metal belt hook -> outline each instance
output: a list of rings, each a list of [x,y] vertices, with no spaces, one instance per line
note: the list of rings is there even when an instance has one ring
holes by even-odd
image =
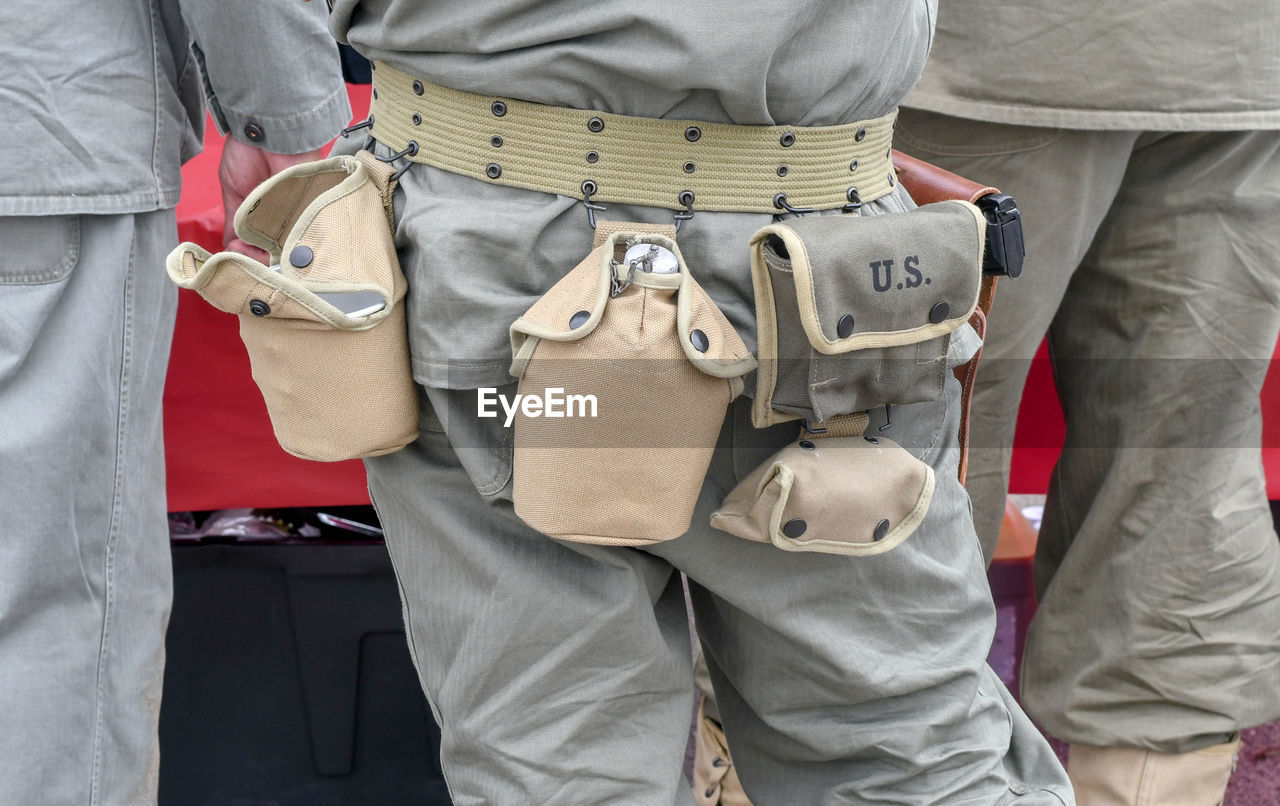
[[[419,150],[419,144],[415,141],[410,141],[407,147],[401,151],[384,157],[375,157],[380,161],[388,163],[392,163],[402,158],[415,156]],[[388,181],[394,181],[399,179],[413,164],[412,162],[406,162],[403,166],[397,169],[392,175]]]
[[[583,194],[583,198],[582,202],[587,211],[588,219],[590,226],[594,231],[596,224],[595,212],[604,212],[607,208],[605,206],[591,202],[591,196],[598,192],[598,187],[595,181],[589,179],[583,181],[581,185],[581,190]]]
[[[340,133],[342,137],[347,138],[351,133],[367,128],[371,128],[374,124],[374,116],[371,115],[363,121],[342,129]]]
[[[773,199],[773,204],[775,208],[784,210],[789,213],[797,214],[812,213],[817,211],[813,208],[808,208],[796,207],[789,204],[784,193],[777,193]]]
[[[693,191],[686,189],[681,192],[677,197],[677,201],[681,204],[685,206],[685,210],[672,214],[675,221],[675,232],[678,234],[683,223],[693,218],[694,216],[693,206],[695,198]]]

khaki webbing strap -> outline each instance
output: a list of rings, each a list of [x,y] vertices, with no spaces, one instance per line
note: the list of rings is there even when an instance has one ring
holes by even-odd
[[[796,208],[837,209],[848,203],[851,187],[863,203],[888,195],[896,181],[889,155],[896,110],[880,118],[836,126],[755,126],[635,117],[546,105],[452,90],[416,78],[377,61],[373,75],[372,136],[398,153],[417,144],[408,159],[487,182],[581,198],[585,181],[596,183],[592,200],[683,210],[687,206],[677,199],[685,189],[694,192],[693,210],[779,213],[774,197],[783,193],[786,203]]]
[[[808,439],[831,437],[847,437],[863,435],[869,424],[869,415],[865,412],[857,412],[849,414],[834,416],[821,425],[824,430],[817,432],[812,432],[803,427],[801,437]]]
[[[612,234],[622,231],[651,234],[659,234],[674,240],[676,236],[675,225],[661,224],[631,223],[620,221],[598,220],[594,236],[593,249],[597,248],[607,240]]]

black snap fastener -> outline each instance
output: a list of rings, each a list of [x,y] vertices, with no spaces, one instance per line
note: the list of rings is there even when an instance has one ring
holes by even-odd
[[[783,177],[787,175],[789,171],[788,167],[784,165],[785,166],[779,166],[777,170],[777,174],[779,177]]]
[[[264,131],[258,124],[251,122],[246,124],[243,131],[245,136],[252,142],[258,143],[263,141],[264,137]]]
[[[494,135],[491,139],[491,145],[495,148],[500,148],[503,144],[503,138],[498,135]]]
[[[599,159],[599,155],[597,151],[592,150],[586,153],[586,161],[592,164],[596,163]]]
[[[840,338],[847,338],[852,335],[854,328],[854,317],[850,314],[845,314],[838,320],[837,329],[837,333]]]
[[[424,87],[423,83],[419,80],[414,80],[412,87],[415,94],[420,96],[424,94]]]
[[[860,142],[865,139],[866,135],[866,128],[859,128],[855,134],[854,138],[856,142]]]
[[[875,526],[873,534],[873,541],[881,541],[887,534],[891,525],[887,519],[882,519]]]
[[[493,115],[499,117],[504,116],[507,112],[507,105],[502,101],[494,101],[491,105],[491,111]]]
[[[807,524],[805,520],[800,518],[793,518],[785,523],[782,527],[782,531],[784,535],[790,538],[797,538],[804,534],[807,529]]]
[[[722,758],[717,757],[712,761],[712,766],[717,768],[723,766],[724,762]]]
[[[590,319],[591,314],[589,311],[583,310],[577,312],[570,317],[569,324],[571,329],[576,329],[580,327]]]
[[[267,303],[259,299],[254,299],[250,301],[249,306],[251,313],[256,316],[261,317],[268,315],[270,312],[270,308]]]
[[[892,171],[887,175],[888,183],[892,188],[895,184],[895,177]]]
[[[849,168],[851,172],[855,172],[858,170],[859,162],[856,158],[850,162]]]
[[[604,129],[604,121],[598,117],[593,117],[588,120],[587,126],[590,131],[598,133]]]
[[[710,787],[705,791],[704,796],[706,798],[712,798],[715,794],[715,787]]]
[[[684,135],[687,141],[691,142],[695,142],[699,140],[701,136],[701,129],[696,126],[691,126],[685,129]]]
[[[502,173],[502,169],[500,165],[496,163],[490,163],[486,168],[485,174],[492,179],[496,179],[500,177]]]
[[[796,139],[794,133],[790,132],[785,132],[780,138],[780,144],[784,147],[789,147],[794,144]]]
[[[698,329],[693,329],[690,334],[690,340],[693,346],[698,352],[703,353],[707,351],[709,347],[709,340],[705,333]]]
[[[302,268],[309,265],[312,261],[314,256],[313,251],[310,247],[303,245],[298,245],[291,250],[289,258],[291,265],[297,268]]]
[[[808,440],[801,440],[798,444],[802,449],[809,450],[814,450],[815,446],[813,442]]]
[[[421,125],[422,119],[420,114],[414,113],[412,116],[412,121],[415,126]]]
[[[692,173],[695,171],[696,167],[695,163],[690,161],[683,164],[683,169],[685,173]]]
[[[374,100],[378,99],[378,91],[375,87],[372,91],[372,97]]]
[[[864,436],[864,440],[869,443],[874,444],[879,444],[878,438],[871,436]]]
[[[947,319],[949,312],[949,305],[946,301],[941,301],[932,306],[929,313],[929,322],[936,324],[941,323]]]

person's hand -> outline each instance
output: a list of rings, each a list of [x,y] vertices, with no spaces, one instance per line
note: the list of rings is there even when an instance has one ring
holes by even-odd
[[[263,250],[240,239],[234,231],[234,218],[237,210],[248,194],[262,182],[282,170],[296,164],[323,159],[324,149],[293,155],[275,154],[244,143],[232,137],[227,137],[224,144],[218,173],[221,186],[225,214],[224,233],[224,248],[244,254],[266,263],[270,258]]]

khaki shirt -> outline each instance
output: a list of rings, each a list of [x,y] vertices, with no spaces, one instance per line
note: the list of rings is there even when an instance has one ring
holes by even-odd
[[[1193,0],[1025,0],[1013,3],[988,0],[945,0],[941,5],[933,51],[921,81],[905,105],[966,118],[1013,124],[1076,129],[1171,130],[1232,130],[1280,128],[1280,5],[1274,0],[1239,0],[1217,4]]]
[[[631,115],[750,124],[831,125],[883,115],[896,106],[920,75],[938,0],[879,0],[858,2],[715,0],[607,0],[540,2],[505,0],[448,3],[417,0],[335,0],[331,26],[335,36],[371,59],[384,60],[411,74],[447,87],[556,105]]]
[[[181,162],[200,151],[204,120],[202,83],[208,91],[209,106],[221,130],[277,153],[299,153],[324,145],[350,118],[336,47],[325,28],[325,4],[286,0],[4,0],[0,5],[0,52],[5,58],[0,76],[0,104],[5,125],[0,140],[0,215],[33,215],[142,212],[177,205]]]
[[[880,116],[894,108],[916,80],[927,51],[937,0],[823,1],[600,0],[529,3],[522,0],[492,0],[482,3],[428,3],[417,0],[336,0],[332,20],[334,34],[368,56],[438,84],[479,93],[622,114],[749,124],[829,125]],[[409,281],[409,330],[415,379],[429,386],[462,389],[511,383],[509,326],[591,250],[592,232],[579,199],[489,184],[419,164],[402,176],[398,195],[397,247]],[[682,227],[678,239],[691,271],[753,350],[755,331],[748,242],[753,232],[775,220],[771,214],[699,212]],[[672,211],[610,203],[601,219],[671,224]],[[864,207],[864,213],[903,211],[910,202],[899,186],[894,193]],[[360,137],[338,143],[346,152],[359,147]],[[477,452],[458,446],[465,464]]]

